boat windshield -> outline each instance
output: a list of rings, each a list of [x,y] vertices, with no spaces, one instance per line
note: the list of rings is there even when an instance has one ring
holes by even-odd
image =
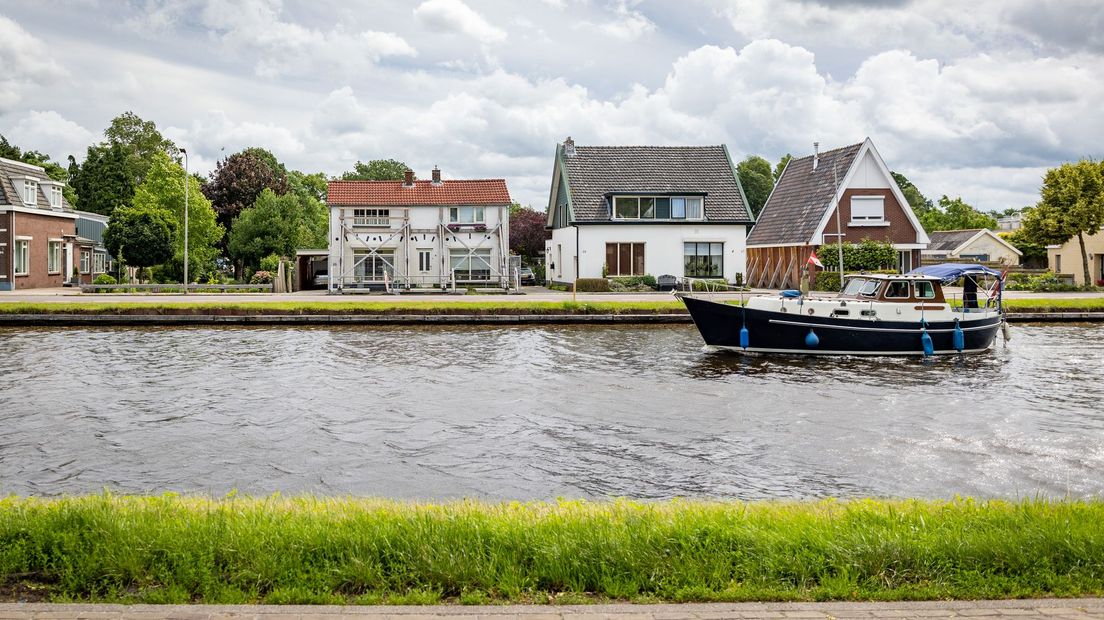
[[[862,287],[859,292],[860,295],[865,296],[874,296],[879,288],[880,284],[878,280],[867,280]]]
[[[850,278],[841,294],[848,296],[857,296],[867,280],[863,278]]]

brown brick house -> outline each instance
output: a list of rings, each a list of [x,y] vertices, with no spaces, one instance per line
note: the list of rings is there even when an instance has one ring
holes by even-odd
[[[74,267],[79,267],[79,246],[76,233],[77,216],[62,194],[63,183],[51,179],[43,168],[17,161],[0,158],[0,291],[61,286],[72,278]]]
[[[800,275],[810,254],[824,244],[835,243],[837,239],[853,243],[868,239],[890,242],[898,251],[898,269],[904,272],[920,265],[920,251],[928,246],[929,239],[871,140],[867,138],[864,142],[791,160],[776,184],[747,240],[747,281],[750,286],[769,288],[793,288],[799,285]]]

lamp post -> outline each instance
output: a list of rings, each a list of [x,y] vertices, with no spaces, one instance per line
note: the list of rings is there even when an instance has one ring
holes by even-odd
[[[189,258],[188,253],[189,233],[189,207],[188,158],[187,149],[181,148],[180,151],[185,157],[185,173],[184,177],[185,193],[184,225],[183,274],[183,294],[187,296],[188,290],[188,266]]]

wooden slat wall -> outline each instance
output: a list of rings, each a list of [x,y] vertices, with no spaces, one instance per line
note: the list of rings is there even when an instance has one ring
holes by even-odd
[[[808,245],[798,246],[747,248],[747,284],[753,288],[799,288],[801,271],[814,247]]]

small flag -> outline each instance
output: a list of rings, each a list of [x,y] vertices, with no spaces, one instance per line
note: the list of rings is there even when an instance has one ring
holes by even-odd
[[[824,266],[820,260],[819,260],[814,251],[813,251],[808,258],[807,263],[808,264],[814,265],[821,268],[824,268]]]

